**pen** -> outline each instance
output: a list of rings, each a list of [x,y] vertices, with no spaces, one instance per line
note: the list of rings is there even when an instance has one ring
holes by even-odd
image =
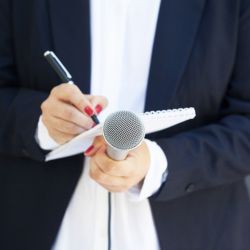
[[[61,79],[63,83],[64,82],[70,84],[74,84],[73,80],[71,75],[66,68],[55,54],[54,52],[50,51],[46,51],[44,54],[44,56],[47,60],[48,62]],[[96,123],[94,124],[98,124],[100,123],[99,120],[95,114],[94,113],[91,117],[91,119]]]

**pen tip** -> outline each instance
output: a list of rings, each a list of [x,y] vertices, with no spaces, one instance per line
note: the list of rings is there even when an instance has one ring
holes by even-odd
[[[95,114],[91,116],[92,120],[96,123],[94,124],[99,124],[100,122],[96,115]]]

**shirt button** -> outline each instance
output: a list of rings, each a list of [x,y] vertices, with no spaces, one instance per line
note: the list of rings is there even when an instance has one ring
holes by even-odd
[[[189,193],[190,192],[194,191],[195,185],[192,183],[190,183],[190,184],[186,186],[185,191]]]

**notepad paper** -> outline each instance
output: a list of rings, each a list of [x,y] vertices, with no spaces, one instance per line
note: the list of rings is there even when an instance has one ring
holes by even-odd
[[[155,132],[169,128],[180,123],[194,118],[196,114],[194,108],[186,108],[182,109],[177,109],[158,111],[154,111],[142,113],[138,114],[142,121],[145,127],[145,133],[147,134]],[[103,122],[93,128],[79,135],[67,143],[58,147],[49,153],[46,157],[46,161],[48,161],[71,156],[82,153],[91,145],[93,141],[96,136],[102,135]]]

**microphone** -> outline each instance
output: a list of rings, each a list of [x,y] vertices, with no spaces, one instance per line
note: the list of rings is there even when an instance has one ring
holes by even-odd
[[[105,140],[108,145],[107,149],[107,153],[110,158],[117,161],[124,160],[130,150],[134,149],[140,145],[143,140],[145,136],[145,130],[144,125],[140,118],[134,113],[129,111],[119,111],[111,114],[107,117],[104,123],[103,128],[103,135]]]

